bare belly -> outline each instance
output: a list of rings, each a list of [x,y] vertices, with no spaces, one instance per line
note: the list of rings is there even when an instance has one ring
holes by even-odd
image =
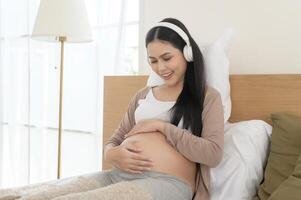
[[[130,143],[134,143],[143,150],[141,154],[153,160],[154,164],[152,171],[157,171],[176,176],[187,183],[191,186],[192,191],[195,191],[195,183],[196,167],[195,163],[187,159],[170,145],[166,140],[165,136],[159,132],[153,132],[149,133],[143,133],[134,135],[127,138],[123,141],[121,145],[125,145]]]

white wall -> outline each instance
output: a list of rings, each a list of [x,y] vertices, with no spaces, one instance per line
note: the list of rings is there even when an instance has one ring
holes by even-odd
[[[140,42],[139,63],[141,67],[140,73],[144,74],[149,72],[149,67],[146,61],[146,53],[144,45],[144,38],[146,33],[152,25],[166,17],[172,17],[180,19],[187,27],[194,38],[198,42],[211,42],[218,38],[227,27],[232,27],[237,33],[235,38],[232,42],[228,53],[231,65],[230,70],[230,74],[244,74],[289,73],[301,73],[301,0],[251,0],[247,1],[243,0],[162,0],[141,0],[141,10],[140,17],[141,21],[140,32]]]

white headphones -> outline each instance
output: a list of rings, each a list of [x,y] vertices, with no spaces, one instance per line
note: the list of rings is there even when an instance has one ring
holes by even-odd
[[[186,60],[186,61],[191,62],[193,61],[193,55],[192,48],[189,41],[189,38],[185,32],[179,27],[174,24],[167,22],[159,22],[153,27],[160,27],[158,26],[166,27],[171,29],[180,35],[183,40],[184,40],[186,44],[183,49],[183,54]]]

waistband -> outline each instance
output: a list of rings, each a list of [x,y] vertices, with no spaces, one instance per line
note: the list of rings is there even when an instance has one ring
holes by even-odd
[[[131,173],[120,169],[116,167],[113,167],[112,170],[113,173],[118,173],[120,176],[128,178],[138,178],[136,179],[149,177],[156,178],[162,178],[171,180],[182,183],[183,184],[189,188],[191,191],[191,189],[190,185],[186,183],[186,182],[179,178],[173,175],[167,174],[162,172],[154,171],[144,171],[140,174],[136,173]]]

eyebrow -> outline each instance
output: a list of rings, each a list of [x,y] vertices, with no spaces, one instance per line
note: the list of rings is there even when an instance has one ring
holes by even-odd
[[[171,54],[171,52],[167,52],[163,54],[158,57],[162,57],[166,55]],[[155,57],[149,56],[149,58],[155,59]]]

